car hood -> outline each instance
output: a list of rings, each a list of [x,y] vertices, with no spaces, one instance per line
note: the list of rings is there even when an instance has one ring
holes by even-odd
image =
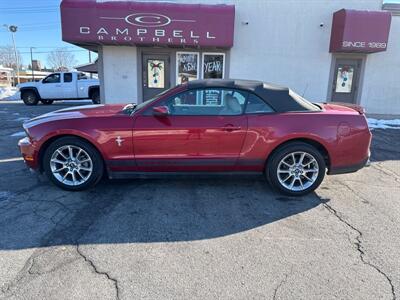
[[[20,88],[31,87],[36,87],[40,85],[42,83],[40,82],[41,81],[37,82],[31,81],[33,82],[27,82],[18,84],[17,87],[17,88],[22,89]]]
[[[43,123],[52,121],[72,119],[80,118],[101,117],[108,117],[116,115],[121,114],[123,109],[125,105],[121,104],[111,105],[105,105],[102,104],[98,105],[91,105],[79,106],[68,108],[62,109],[45,114],[41,115],[30,120],[24,123],[24,127],[27,128]]]

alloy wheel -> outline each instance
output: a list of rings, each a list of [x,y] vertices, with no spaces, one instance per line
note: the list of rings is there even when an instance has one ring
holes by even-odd
[[[314,156],[309,153],[301,151],[293,152],[288,154],[279,162],[277,170],[277,176],[280,184],[288,190],[296,192],[303,191],[307,189],[314,184],[318,177],[319,171],[319,166],[317,161]]]
[[[93,172],[93,163],[91,158],[87,152],[83,149],[77,146],[73,145],[65,145],[55,150],[52,155],[50,161],[50,168],[52,173],[57,180],[62,183],[71,186],[76,186],[80,185],[84,183],[89,179]]]

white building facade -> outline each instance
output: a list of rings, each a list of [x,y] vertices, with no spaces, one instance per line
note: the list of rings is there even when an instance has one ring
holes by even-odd
[[[180,0],[169,2],[126,1],[122,2],[94,0],[63,0],[61,5],[63,40],[99,52],[98,69],[101,86],[102,103],[139,103],[171,87],[188,80],[206,78],[230,78],[259,80],[289,87],[313,102],[339,101],[360,104],[370,113],[383,114],[400,114],[400,17],[384,9],[381,0],[305,0],[301,1],[261,0],[204,0],[200,1]]]

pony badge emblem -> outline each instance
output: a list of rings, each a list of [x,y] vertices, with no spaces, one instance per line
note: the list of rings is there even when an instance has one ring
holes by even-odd
[[[119,136],[115,139],[115,141],[120,148],[122,146],[122,142],[125,140],[123,139]]]

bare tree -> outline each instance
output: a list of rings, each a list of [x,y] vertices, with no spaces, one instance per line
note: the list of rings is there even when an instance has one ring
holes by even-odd
[[[49,53],[47,59],[48,64],[55,70],[59,71],[68,70],[72,68],[77,62],[75,58],[74,54],[69,51],[68,48],[57,48]]]
[[[14,51],[14,48],[11,46],[0,46],[0,65],[2,65],[5,67],[14,68],[12,69],[16,70],[17,62]],[[17,49],[17,54],[20,67],[22,64],[22,58],[20,53]]]

